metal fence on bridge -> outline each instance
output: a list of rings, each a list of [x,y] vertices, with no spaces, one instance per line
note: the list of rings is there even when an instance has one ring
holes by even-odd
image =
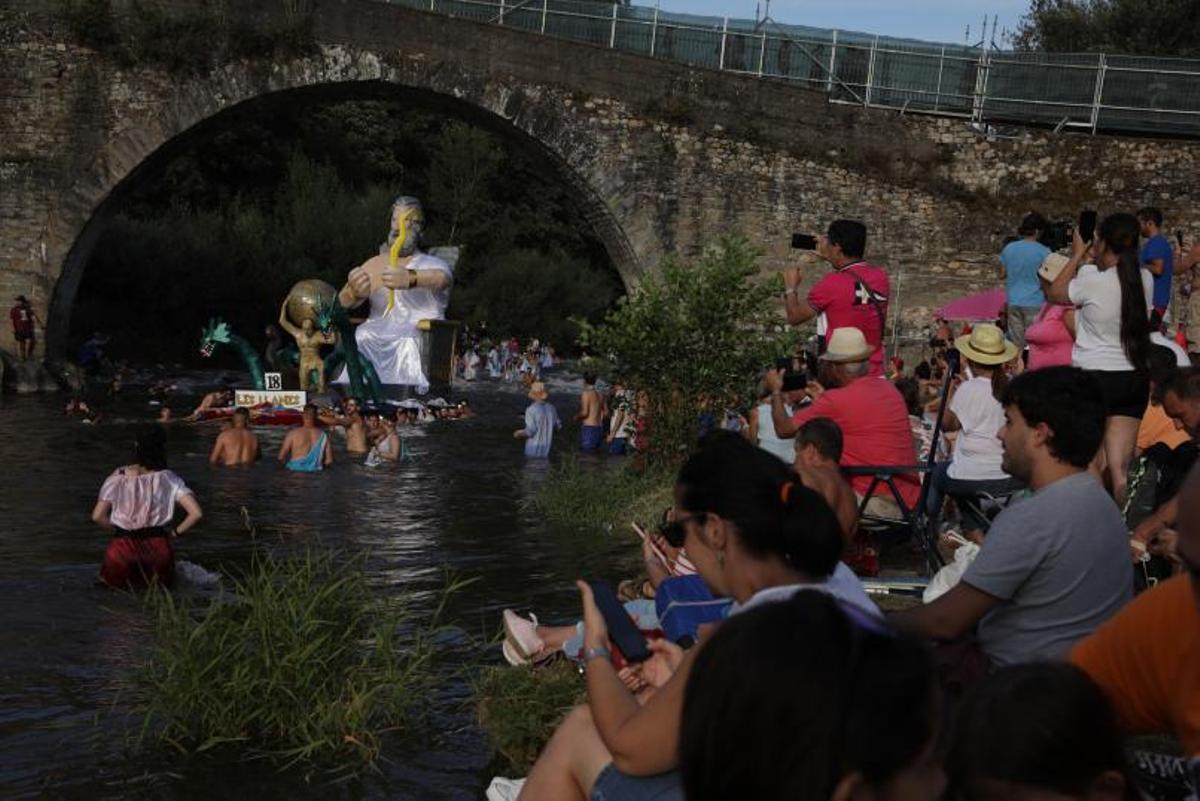
[[[976,122],[1032,123],[1086,130],[1176,136],[1200,136],[1200,61],[1096,54],[1052,54],[995,50],[779,24],[771,20],[757,21],[667,13],[654,8],[580,0],[386,0],[409,7],[627,51],[696,66],[786,81],[827,92],[830,101],[966,118]]]

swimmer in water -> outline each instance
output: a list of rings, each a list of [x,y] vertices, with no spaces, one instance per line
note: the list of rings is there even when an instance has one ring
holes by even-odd
[[[247,408],[239,407],[234,411],[230,425],[217,436],[208,461],[213,465],[234,466],[248,464],[258,460],[261,456],[258,438],[249,427],[250,416]]]
[[[134,442],[134,463],[116,470],[104,482],[92,514],[92,521],[113,533],[99,576],[101,582],[115,588],[139,588],[155,582],[168,586],[173,582],[175,568],[172,540],[192,528],[202,518],[202,510],[191,491],[179,476],[167,468],[164,430],[159,426],[151,426],[138,434]],[[176,504],[184,509],[186,516],[179,524],[173,525]]]
[[[160,407],[157,422],[163,425],[167,425],[173,423],[174,421],[173,413],[171,407],[164,405]]]
[[[233,405],[234,399],[234,392],[232,388],[227,386],[225,388],[211,392],[205,395],[201,402],[187,419],[192,420],[196,420],[200,418],[201,414],[207,411],[223,408],[227,408]]]
[[[378,411],[372,411],[367,418],[367,427],[374,443],[366,458],[365,465],[371,467],[387,464],[395,464],[399,458],[401,450],[400,440],[390,419]]]
[[[324,411],[320,415],[323,423],[327,426],[338,426],[343,428],[346,438],[346,451],[351,454],[366,454],[369,450],[366,424],[360,412],[360,401],[352,396],[343,403],[344,416],[337,416],[332,410]]]
[[[284,463],[288,469],[297,472],[318,472],[334,461],[326,432],[317,426],[317,415],[318,407],[310,402],[303,409],[303,425],[290,430],[284,438],[278,456],[279,462]]]

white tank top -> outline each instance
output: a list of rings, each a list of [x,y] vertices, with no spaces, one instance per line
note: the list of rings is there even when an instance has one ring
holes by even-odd
[[[776,456],[790,466],[794,461],[794,439],[781,439],[776,433],[773,421],[771,404],[765,403],[757,406],[758,428],[758,443],[759,447]]]

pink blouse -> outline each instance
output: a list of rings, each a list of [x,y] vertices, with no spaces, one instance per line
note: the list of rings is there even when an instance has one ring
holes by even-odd
[[[110,518],[113,525],[128,531],[132,531],[170,523],[173,517],[176,500],[182,495],[191,494],[190,490],[178,475],[169,470],[161,470],[137,475],[126,472],[126,468],[120,468],[108,477],[99,492],[99,500],[108,502],[112,505]]]
[[[1026,328],[1025,337],[1029,352],[1027,369],[1032,370],[1053,366],[1070,366],[1072,362],[1072,351],[1075,340],[1062,318],[1071,307],[1048,302],[1040,310],[1034,322]]]

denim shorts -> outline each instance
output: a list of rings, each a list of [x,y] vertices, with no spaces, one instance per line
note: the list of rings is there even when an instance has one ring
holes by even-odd
[[[684,797],[679,772],[675,771],[651,776],[632,776],[619,772],[611,762],[601,772],[597,778],[590,797],[592,801],[683,801]]]

